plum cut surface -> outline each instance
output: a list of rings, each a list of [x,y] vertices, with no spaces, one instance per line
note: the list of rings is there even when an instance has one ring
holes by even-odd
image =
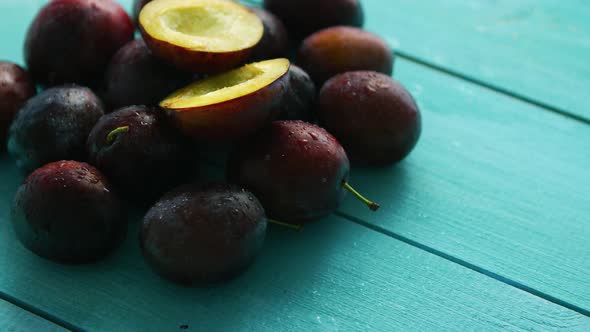
[[[288,60],[281,58],[249,64],[234,70],[198,81],[186,87],[175,92],[159,104],[162,108],[179,110],[186,109],[193,109],[198,107],[216,104],[246,96],[255,92],[271,84],[282,77],[288,72],[290,64]]]
[[[220,53],[251,48],[257,44],[263,35],[263,25],[259,18],[245,7],[234,2],[222,0],[157,0],[147,4],[141,12],[139,20],[142,27],[151,37],[174,45],[193,50],[214,53]]]

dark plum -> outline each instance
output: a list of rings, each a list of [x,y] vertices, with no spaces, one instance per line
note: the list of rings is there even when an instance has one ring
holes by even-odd
[[[236,186],[225,184],[206,184],[202,185],[186,185],[169,192],[148,211],[141,226],[140,241],[143,254],[150,266],[158,273],[166,278],[185,285],[195,285],[200,286],[227,280],[236,276],[252,263],[263,244],[266,232],[267,222],[263,208],[257,199],[249,192]]]
[[[398,82],[385,75],[374,72],[361,71],[345,73],[337,76],[326,82],[320,92],[318,112],[322,125],[340,141],[353,161],[356,162],[377,165],[390,164],[400,161],[408,155],[417,143],[421,132],[421,119],[420,112],[416,103],[409,92]]]
[[[263,37],[253,51],[249,61],[258,61],[276,58],[286,57],[288,54],[289,40],[286,28],[279,18],[273,14],[261,8],[253,7],[249,9],[254,12],[262,21],[264,28]]]
[[[180,133],[170,125],[163,111],[159,108],[143,106],[131,106],[110,113],[100,118],[88,137],[87,147],[90,163],[102,170],[109,178],[120,192],[132,200],[155,201],[160,195],[176,186],[185,178],[189,176],[192,170],[194,157],[190,145]]]
[[[362,27],[364,22],[364,15],[360,0],[264,0],[264,8],[271,12],[281,19],[286,26],[289,34],[296,38],[302,38],[318,30],[332,26],[344,25],[349,26]]]
[[[289,85],[290,87],[286,92],[281,103],[279,119],[282,120],[301,120],[309,122],[313,122],[315,118],[314,107],[317,93],[315,85],[308,74],[299,67],[295,65],[291,64],[289,71]]]
[[[121,243],[126,233],[127,223],[122,205],[106,178],[95,168],[85,163],[73,161],[59,161],[46,165],[32,173],[18,189],[12,207],[12,224],[18,238],[28,249],[40,256],[64,263],[84,263],[96,260],[106,255]]]
[[[349,71],[367,70],[380,72],[388,75],[392,75],[394,58],[392,50],[382,38],[372,33],[357,28],[338,26],[316,32],[305,39],[299,49],[297,57],[297,62],[312,78],[319,88],[327,79],[338,74]]]
[[[111,60],[105,78],[105,103],[112,109],[133,105],[157,105],[161,99],[190,82],[192,75],[178,70],[153,56],[142,39],[137,39],[128,43],[119,50]]]
[[[36,91],[35,86],[28,74],[23,68],[13,63],[4,61],[0,61],[0,151],[4,150],[7,136],[8,129],[16,113],[26,101],[34,95]]]
[[[344,150],[335,138],[322,128],[302,121],[275,121],[268,127],[251,138],[239,144],[230,156],[227,169],[227,176],[230,181],[243,186],[254,193],[261,201],[269,217],[277,221],[295,224],[301,224],[312,221],[330,214],[341,204],[346,192],[351,187],[347,184],[350,169],[349,160]],[[368,202],[374,210],[379,206],[374,203]]]
[[[134,29],[130,18],[120,5],[111,0],[53,0],[43,7],[37,15],[28,30],[25,46],[25,57],[27,66],[34,80],[43,85],[52,86],[67,83],[74,83],[91,86],[97,86],[102,78],[111,57],[118,49],[133,38]]]
[[[48,89],[27,101],[17,114],[9,130],[8,141],[8,151],[15,160],[18,167],[25,172],[29,172],[49,162],[68,159],[75,160],[86,160],[85,146],[88,135],[95,124],[104,113],[102,103],[92,91],[85,87],[73,86],[63,86]]]

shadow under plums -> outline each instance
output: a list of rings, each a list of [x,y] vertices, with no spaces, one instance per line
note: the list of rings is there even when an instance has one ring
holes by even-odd
[[[371,230],[354,225],[348,221],[333,215],[308,225],[301,232],[269,224],[265,244],[253,265],[233,281],[204,288],[189,288],[171,283],[155,274],[143,259],[139,244],[139,231],[146,208],[131,208],[129,212],[129,231],[123,244],[107,257],[95,263],[79,265],[62,265],[38,257],[21,246],[12,232],[3,239],[11,249],[5,257],[15,261],[7,267],[0,278],[11,294],[52,314],[59,314],[67,321],[82,328],[89,328],[94,323],[106,324],[103,329],[112,329],[115,323],[125,321],[125,328],[145,331],[180,330],[185,328],[208,331],[254,330],[261,325],[288,327],[295,307],[298,312],[294,315],[314,320],[320,307],[333,298],[329,290],[340,291],[338,280],[332,280],[333,276],[340,275],[356,241]],[[2,207],[7,207],[14,191],[22,179],[18,180],[16,168],[10,162],[0,160],[0,169],[8,182],[0,191]],[[223,179],[221,169],[207,171],[216,180]],[[1,220],[7,221],[7,211],[3,208]],[[3,223],[2,232],[10,230],[10,225]],[[146,321],[151,322],[146,330]]]
[[[134,261],[134,265],[139,264],[134,277],[139,283],[132,286],[145,291],[144,295],[154,301],[160,301],[162,318],[171,319],[177,322],[191,326],[198,324],[200,330],[246,330],[255,315],[267,315],[269,307],[275,308],[274,316],[264,317],[268,321],[286,319],[291,313],[293,303],[307,297],[312,298],[315,290],[323,289],[321,285],[328,275],[334,275],[333,255],[342,255],[360,234],[351,232],[351,224],[340,218],[332,216],[308,225],[300,232],[274,225],[269,225],[266,241],[260,254],[252,266],[235,279],[225,283],[202,288],[189,288],[171,283],[155,275],[142,259],[137,240],[138,227],[133,226],[123,250],[126,257],[114,258],[122,260],[117,265],[121,265],[126,261]],[[357,232],[369,231],[359,227],[354,227]],[[231,319],[227,319],[227,315],[231,315]],[[313,311],[313,306],[308,307]]]
[[[17,168],[14,161],[6,154],[0,156],[0,220],[3,220],[9,217],[10,207],[12,204],[13,198],[16,191],[25,178],[27,176]]]

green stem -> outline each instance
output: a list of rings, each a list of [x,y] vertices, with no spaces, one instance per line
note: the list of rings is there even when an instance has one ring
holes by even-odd
[[[367,199],[354,189],[348,182],[344,181],[343,183],[343,187],[349,191],[360,200],[365,204],[373,211],[377,211],[380,207],[380,205]]]
[[[109,145],[113,144],[114,141],[117,135],[121,133],[126,132],[129,130],[129,126],[121,126],[123,127],[119,127],[113,130],[107,135],[106,140],[106,144]]]
[[[267,218],[268,222],[274,224],[289,228],[299,231],[300,231],[303,229],[303,225],[299,225],[291,224]]]

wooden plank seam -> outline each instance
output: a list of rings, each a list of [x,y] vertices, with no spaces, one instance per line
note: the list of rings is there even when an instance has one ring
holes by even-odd
[[[490,83],[448,68],[438,65],[414,55],[398,49],[394,49],[393,51],[395,55],[406,60],[429,68],[434,70],[469,82],[501,94],[506,95],[521,101],[538,107],[544,110],[552,112],[574,120],[582,122],[590,125],[590,118],[579,115],[565,109],[546,103],[533,99],[533,98],[520,93],[514,92],[508,89],[495,84]],[[262,0],[239,0],[243,3],[250,6],[262,6]]]
[[[476,272],[482,274],[495,280],[513,287],[545,300],[576,312],[585,316],[590,317],[590,310],[585,309],[576,305],[567,302],[543,292],[501,275],[441,251],[415,241],[391,231],[368,222],[361,219],[336,210],[335,214],[340,217],[377,232],[390,237],[414,247],[427,252]]]
[[[439,72],[468,82],[473,84],[495,92],[501,94],[508,96],[528,104],[533,105],[546,111],[552,112],[577,121],[590,125],[590,119],[570,112],[566,110],[535,100],[522,94],[516,93],[504,88],[464,74],[435,64],[405,52],[397,50],[393,50],[395,55],[406,60]]]
[[[10,303],[22,309],[40,317],[54,324],[64,328],[71,331],[84,331],[83,329],[53,315],[48,313],[45,311],[25,302],[14,297],[0,290],[0,299]]]
[[[337,210],[334,214],[359,225],[400,241],[411,246],[449,261],[486,276],[500,282],[508,285],[555,304],[566,308],[585,316],[590,317],[590,310],[581,307],[560,299],[551,295],[486,269],[459,258],[438,250],[394,232],[378,226],[364,220]],[[215,168],[223,169],[223,166],[213,160],[203,160],[203,162]]]

